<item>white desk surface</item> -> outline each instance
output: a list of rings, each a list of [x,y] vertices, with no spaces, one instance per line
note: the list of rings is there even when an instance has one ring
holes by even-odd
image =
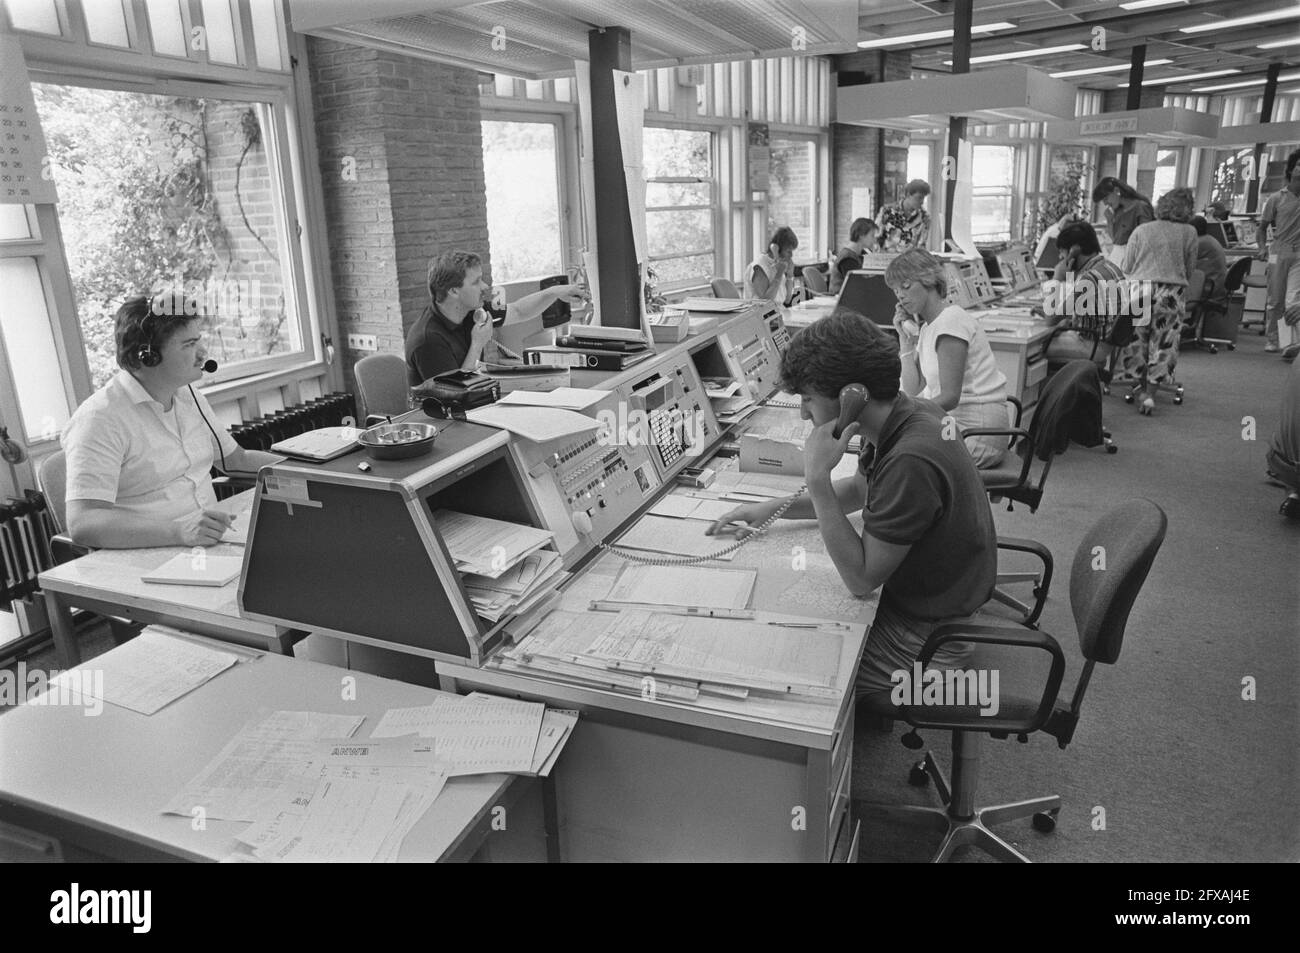
[[[539,683],[537,692],[578,706],[593,705],[678,723],[821,748],[830,748],[836,723],[850,695],[868,630],[875,615],[877,599],[857,599],[846,590],[826,551],[815,521],[781,521],[763,536],[739,549],[734,560],[705,563],[718,568],[752,568],[758,571],[754,603],[758,621],[835,621],[844,626],[841,633],[827,633],[827,638],[841,638],[841,656],[835,698],[822,701],[796,696],[756,695],[742,701],[704,695],[690,703],[661,699],[650,700],[615,691],[569,685],[548,679],[545,674],[500,670],[490,663],[482,669],[439,661],[438,673],[505,690],[522,690],[526,682]],[[626,561],[606,552],[591,562],[566,590],[558,607],[570,611],[589,611],[590,601],[603,598]],[[708,523],[696,520],[679,520],[682,532],[703,533]],[[792,494],[802,482],[794,477],[764,477],[785,482]],[[736,542],[734,536],[717,537],[717,550]],[[734,466],[735,460],[714,460],[713,467]],[[850,517],[860,532],[860,516]],[[673,494],[688,494],[684,488],[674,488]]]
[[[87,827],[188,860],[211,861],[228,857],[236,847],[235,835],[248,825],[242,821],[209,820],[205,831],[193,831],[190,817],[160,814],[161,807],[216,756],[225,744],[260,708],[366,715],[355,737],[366,738],[387,708],[426,705],[443,692],[277,655],[239,649],[255,659],[242,662],[150,717],[105,703],[98,717],[86,716],[80,706],[19,706],[0,716],[0,802],[10,802],[53,818]],[[513,775],[495,774],[450,779],[431,807],[406,838],[398,858],[403,861],[442,860],[455,851],[514,781]],[[345,674],[356,678],[356,701],[343,701],[340,685]],[[210,642],[218,650],[229,647]]]
[[[221,587],[169,585],[144,582],[141,577],[181,553],[191,551],[181,546],[143,549],[101,549],[40,573],[39,582],[43,590],[65,596],[75,606],[77,598],[101,600],[125,607],[166,614],[197,623],[229,627],[234,623],[242,630],[261,636],[273,636],[287,631],[267,623],[242,618],[238,606],[238,578]],[[237,524],[246,530],[255,492],[249,490],[217,503],[217,508],[238,514]],[[208,555],[244,557],[244,546],[222,543],[200,550]]]

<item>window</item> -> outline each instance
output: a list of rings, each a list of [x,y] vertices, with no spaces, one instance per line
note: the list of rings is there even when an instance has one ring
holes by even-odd
[[[1014,177],[1016,148],[1011,146],[987,145],[974,145],[973,151],[972,184],[972,237],[978,241],[1010,241],[1013,212]]]
[[[267,101],[219,98],[209,95],[168,95],[76,86],[32,83],[60,198],[58,211],[93,388],[101,387],[116,371],[113,317],[122,300],[134,294],[177,288],[200,300],[209,316],[208,351],[223,367],[222,377],[240,376],[266,368],[267,359],[303,352],[306,320],[295,283],[297,246],[290,240],[276,124],[282,114]]]
[[[649,261],[662,290],[705,282],[715,269],[713,134],[705,131],[648,127],[644,129],[643,158],[646,181],[646,229]]]
[[[802,247],[806,250],[819,248],[817,204],[817,150],[815,140],[780,138],[773,136],[770,140],[771,159],[768,198],[767,235],[771,235],[777,227],[784,225],[791,227],[799,238]]]
[[[1157,160],[1154,178],[1152,199],[1157,200],[1162,196],[1179,185],[1178,168],[1181,150],[1177,149],[1160,149],[1157,154]]]
[[[911,143],[908,148],[907,169],[907,178],[909,182],[917,179],[929,181],[931,177],[933,147],[932,143]]]
[[[561,210],[558,146],[558,123],[549,121],[492,120],[482,120],[483,149],[489,237],[493,283],[499,284],[563,273],[566,265]]]

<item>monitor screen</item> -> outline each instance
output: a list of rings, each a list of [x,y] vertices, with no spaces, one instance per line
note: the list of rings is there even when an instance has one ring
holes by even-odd
[[[1054,270],[1060,259],[1060,251],[1054,241],[1048,243],[1038,261],[1036,265],[1036,269],[1049,271]]]
[[[865,316],[877,324],[887,328],[892,328],[897,297],[885,282],[884,274],[853,271],[847,276],[837,302],[837,307],[843,307]]]
[[[1235,224],[1229,220],[1221,223],[1227,243],[1229,247],[1237,245],[1240,243]]]
[[[551,328],[568,323],[571,317],[571,309],[568,302],[561,300],[553,303],[542,313],[542,322],[543,328]],[[567,275],[559,275],[545,278],[539,282],[540,290],[557,285],[570,283]]]
[[[1206,224],[1207,230],[1207,235],[1215,240],[1222,246],[1227,247],[1229,243],[1224,223],[1217,221],[1211,221]]]

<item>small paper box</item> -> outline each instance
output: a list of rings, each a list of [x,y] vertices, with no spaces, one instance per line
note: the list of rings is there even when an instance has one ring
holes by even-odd
[[[677,343],[685,339],[689,332],[689,321],[686,311],[677,309],[667,309],[660,313],[649,316],[649,321],[654,341],[658,343]]]

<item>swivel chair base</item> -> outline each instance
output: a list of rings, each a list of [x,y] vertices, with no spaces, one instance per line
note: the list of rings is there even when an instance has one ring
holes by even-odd
[[[1050,796],[980,808],[973,807],[974,785],[978,772],[978,748],[980,737],[975,733],[955,731],[953,739],[954,756],[953,787],[951,793],[934,757],[928,751],[923,761],[912,768],[912,780],[914,784],[932,781],[945,807],[941,808],[857,802],[858,810],[868,809],[878,815],[900,820],[921,820],[932,830],[947,832],[930,863],[948,863],[959,846],[976,846],[1000,861],[1030,863],[1029,859],[1008,842],[989,829],[991,825],[1032,816],[1035,828],[1045,833],[1052,831],[1061,806],[1060,796]]]

